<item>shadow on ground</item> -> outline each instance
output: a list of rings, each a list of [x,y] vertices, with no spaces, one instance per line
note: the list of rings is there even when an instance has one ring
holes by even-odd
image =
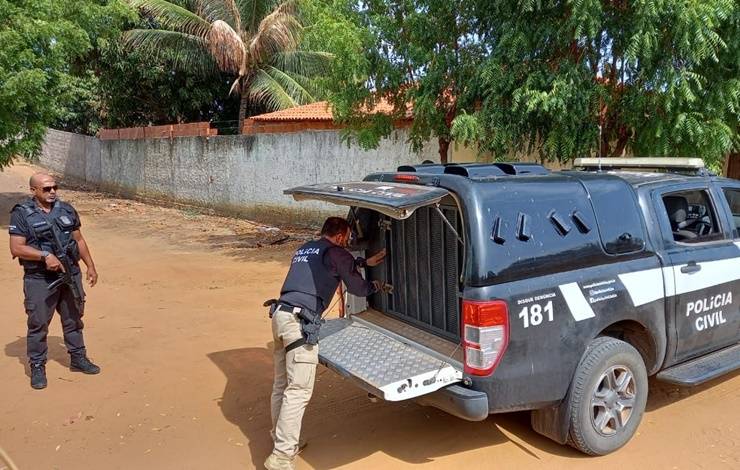
[[[49,335],[47,338],[48,352],[48,361],[54,361],[65,367],[69,367],[70,359],[62,337]],[[19,336],[16,340],[10,343],[6,344],[4,350],[7,357],[17,358],[20,367],[24,369],[27,376],[30,377],[30,371],[28,363],[26,344],[26,338]]]
[[[371,403],[364,392],[323,367],[318,367],[314,394],[304,418],[302,436],[310,443],[300,457],[315,468],[333,468],[353,463],[378,452],[383,453],[408,463],[416,464],[430,462],[439,457],[510,442],[507,433],[514,435],[543,452],[577,458],[583,455],[568,447],[562,446],[534,433],[529,426],[529,413],[499,415],[477,423],[463,421],[438,410],[407,402],[399,403],[382,402],[377,404]],[[226,419],[239,427],[248,440],[254,467],[261,468],[263,461],[271,451],[272,443],[269,434],[271,423],[269,404],[273,376],[271,347],[262,348],[244,348],[209,353],[209,357],[227,377],[227,383],[219,405]],[[537,460],[541,457],[519,443],[511,441],[524,452]]]

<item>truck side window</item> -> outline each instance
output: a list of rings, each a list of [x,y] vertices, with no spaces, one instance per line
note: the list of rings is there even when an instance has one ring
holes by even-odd
[[[734,224],[734,238],[740,238],[740,189],[735,189],[725,188],[724,193],[731,211]]]
[[[709,196],[707,190],[691,190],[666,194],[662,198],[671,226],[672,233],[675,241],[685,243],[699,243],[723,239],[716,215]]]

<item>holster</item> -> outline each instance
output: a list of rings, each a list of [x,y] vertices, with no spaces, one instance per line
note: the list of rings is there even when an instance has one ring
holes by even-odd
[[[301,328],[306,344],[314,345],[318,344],[320,328],[323,321],[320,315],[302,308],[301,310],[297,315],[301,323]]]
[[[264,307],[269,307],[268,314],[271,320],[278,306],[278,302],[277,299],[267,299],[263,304]]]

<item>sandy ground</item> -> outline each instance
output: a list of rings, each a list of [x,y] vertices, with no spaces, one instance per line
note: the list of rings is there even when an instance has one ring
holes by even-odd
[[[88,291],[85,333],[89,354],[104,370],[98,377],[70,372],[57,318],[52,323],[49,338],[48,389],[36,392],[29,387],[25,354],[25,317],[22,306],[21,268],[6,255],[0,265],[0,444],[21,469],[222,469],[259,468],[270,450],[268,398],[272,379],[270,327],[261,301],[276,294],[286,271],[289,255],[307,233],[277,231],[249,222],[201,215],[192,210],[168,209],[91,193],[67,190],[60,194],[77,207],[100,274],[100,284]],[[467,423],[436,410],[411,404],[369,403],[364,393],[325,368],[319,368],[315,392],[304,422],[304,435],[310,443],[297,462],[299,468],[408,468],[422,464],[427,468],[549,468],[578,469],[595,467],[669,469],[740,469],[740,374],[734,374],[695,389],[676,388],[652,380],[648,408],[637,436],[622,450],[603,458],[589,458],[531,432],[526,412],[497,416],[480,423]],[[25,195],[30,165],[17,165],[0,173],[0,212],[4,214]],[[7,245],[7,214],[0,217],[0,253]]]

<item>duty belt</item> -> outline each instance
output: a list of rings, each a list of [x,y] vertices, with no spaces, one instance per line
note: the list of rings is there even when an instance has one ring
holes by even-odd
[[[303,309],[299,307],[293,307],[289,305],[283,304],[278,304],[276,309],[277,311],[281,311],[287,313],[292,313],[298,315],[300,314]]]
[[[283,304],[278,303],[275,310],[287,313],[291,313],[297,316],[300,322],[303,317],[301,314],[304,309],[300,307],[294,307],[289,305]],[[291,343],[285,347],[285,354],[297,348],[307,344],[315,344],[313,343],[308,343],[307,339],[305,335],[303,321],[301,321],[301,329],[304,334],[303,337]]]

